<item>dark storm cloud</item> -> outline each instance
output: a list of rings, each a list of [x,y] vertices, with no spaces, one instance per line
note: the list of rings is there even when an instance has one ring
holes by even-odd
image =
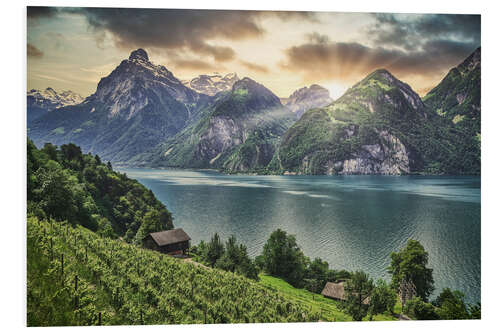
[[[449,39],[467,41],[479,46],[480,42],[480,32],[481,19],[480,15],[429,14],[423,15],[410,19],[404,16],[395,14],[373,14],[376,20],[374,24],[367,29],[368,34],[376,45],[401,47],[407,50],[411,51],[420,47],[427,41],[431,39]]]
[[[117,46],[123,48],[130,49],[139,47],[174,50],[189,50],[199,55],[210,56],[216,61],[224,62],[235,59],[235,51],[230,47],[211,44],[210,40],[218,38],[225,39],[232,41],[259,37],[265,33],[264,29],[259,25],[259,19],[267,15],[279,16],[282,20],[294,18],[313,20],[313,13],[303,12],[270,12],[248,11],[198,10],[172,9],[138,9],[116,8],[74,8],[64,10],[83,15],[90,26],[97,33],[105,31],[112,35]]]
[[[239,63],[248,69],[255,72],[266,73],[270,72],[269,71],[269,69],[265,66],[242,60]]]
[[[57,8],[53,7],[28,6],[30,7],[27,7],[27,15],[28,19],[32,19],[47,18],[54,17],[57,12]]]
[[[358,79],[379,68],[385,68],[399,76],[416,74],[421,75],[435,75],[456,65],[466,58],[478,45],[472,42],[462,42],[443,39],[430,40],[422,43],[420,51],[405,51],[380,47],[373,48],[362,44],[353,42],[349,43],[333,42],[326,36],[314,33],[307,36],[308,42],[285,50],[286,60],[280,64],[282,68],[296,72],[301,72],[306,78],[318,80],[331,79]]]
[[[27,46],[27,56],[30,58],[39,58],[43,57],[43,52],[37,48],[37,47],[30,43],[28,43]]]

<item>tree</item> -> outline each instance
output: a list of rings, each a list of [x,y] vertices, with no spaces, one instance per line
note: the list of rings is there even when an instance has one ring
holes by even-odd
[[[392,314],[397,301],[397,294],[384,280],[380,279],[376,282],[376,285],[372,292],[370,299],[370,321],[372,316],[378,314],[388,311]]]
[[[227,241],[225,247],[225,251],[223,255],[217,261],[217,267],[229,271],[234,272],[237,266],[240,265],[241,254],[237,245],[236,237],[232,234]]]
[[[50,143],[45,143],[42,149],[41,148],[41,152],[47,155],[49,159],[56,161],[58,160],[57,153],[57,146]]]
[[[224,246],[221,241],[219,236],[216,232],[208,244],[207,253],[207,258],[206,258],[211,267],[214,267],[218,259],[222,257],[224,253]]]
[[[276,229],[270,236],[263,249],[262,255],[263,267],[269,274],[283,278],[296,287],[301,287],[303,284],[303,280],[307,264],[307,259],[298,246],[294,235],[289,235],[284,231],[280,229]]]
[[[469,319],[470,316],[468,312],[467,307],[464,300],[464,294],[459,291],[452,291],[448,288],[445,288],[436,299],[433,303],[437,308],[436,311],[440,318],[445,320],[462,319]]]
[[[150,233],[164,230],[168,229],[168,227],[164,220],[161,217],[161,213],[154,209],[148,211],[144,216],[141,224],[135,236],[135,244],[142,244],[143,239]]]
[[[39,168],[35,173],[36,184],[33,190],[33,199],[39,203],[39,207],[42,208],[48,217],[52,217],[58,220],[68,220],[74,217],[76,213],[76,208],[73,201],[72,188],[76,186],[74,178],[71,178],[67,171],[62,168],[59,163],[53,160],[49,160],[46,164]]]
[[[357,271],[352,274],[350,279],[346,281],[345,287],[346,299],[344,306],[344,311],[352,317],[356,321],[361,321],[368,313],[370,297],[374,288],[373,280],[363,271]]]
[[[428,263],[428,254],[420,243],[415,240],[409,240],[405,248],[397,253],[391,253],[391,263],[387,271],[392,274],[392,287],[397,290],[402,280],[411,281],[415,284],[416,290],[416,294],[425,302],[427,302],[428,298],[434,289],[434,281],[431,268],[426,267]]]
[[[307,269],[305,274],[306,284],[307,289],[312,292],[317,293],[321,292],[322,289],[328,280],[330,278],[334,276],[334,272],[330,271],[328,262],[324,261],[319,258],[315,258],[309,265]]]
[[[432,304],[425,302],[418,296],[410,299],[405,305],[403,312],[418,320],[436,320],[441,319],[437,313],[435,308]]]
[[[240,261],[238,266],[236,269],[237,272],[249,278],[256,280],[258,280],[258,269],[256,265],[248,255],[246,246],[242,244],[241,243],[239,247],[239,251]]]
[[[470,315],[470,319],[481,319],[481,303],[477,303],[474,305],[470,305],[469,310]]]

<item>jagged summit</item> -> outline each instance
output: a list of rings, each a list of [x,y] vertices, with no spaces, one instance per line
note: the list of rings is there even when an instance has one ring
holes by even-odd
[[[329,104],[334,101],[330,97],[329,91],[323,87],[317,84],[313,84],[308,87],[304,87],[299,89],[293,92],[287,99],[285,104],[294,114],[295,112],[297,118],[301,117],[303,113],[310,109],[325,106]]]
[[[198,92],[206,95],[213,96],[218,93],[231,90],[234,83],[239,80],[237,73],[229,73],[225,75],[216,72],[211,74],[202,74],[190,80],[182,81],[186,86]]]
[[[183,85],[181,81],[174,76],[168,69],[161,65],[157,65],[149,61],[148,53],[142,49],[133,50],[128,59],[124,59],[109,75],[101,79],[92,98],[106,105],[109,112],[109,116],[112,117],[119,115],[127,118],[131,118],[139,111],[154,103],[159,104],[164,104],[168,99],[172,98],[181,103],[190,104],[196,103],[198,96],[196,92]]]
[[[83,102],[83,97],[76,93],[69,90],[60,92],[57,92],[54,88],[48,87],[44,90],[31,89],[27,94],[28,100],[28,107],[35,106],[50,111],[60,107],[77,104]]]
[[[30,136],[37,145],[48,141],[58,144],[72,142],[81,146],[83,150],[98,153],[101,157],[113,161],[126,161],[141,152],[152,147],[177,133],[199,117],[201,111],[209,101],[208,96],[201,95],[185,86],[165,67],[151,62],[145,50],[138,49],[131,52],[128,58],[124,58],[114,70],[99,81],[95,93],[90,96],[81,104],[69,106],[60,112],[51,112],[30,124]]]
[[[147,53],[144,49],[140,48],[138,50],[132,51],[129,57],[129,60],[140,59],[147,61],[149,61],[149,58]]]
[[[31,90],[27,92],[27,120],[28,124],[37,119],[54,110],[65,106],[78,104],[83,101],[83,97],[76,93],[69,90],[58,92],[54,89],[49,87],[44,90],[31,89]]]
[[[377,69],[371,73],[347,91],[339,100],[340,101],[347,99],[349,100],[355,97],[359,101],[363,101],[364,104],[368,106],[370,111],[374,113],[374,105],[381,102],[392,104],[399,104],[392,96],[391,90],[397,89],[404,98],[414,110],[418,111],[421,115],[426,116],[424,111],[425,107],[419,95],[407,84],[398,79],[386,69]],[[374,103],[376,99],[378,102]],[[401,101],[398,97],[397,99]]]

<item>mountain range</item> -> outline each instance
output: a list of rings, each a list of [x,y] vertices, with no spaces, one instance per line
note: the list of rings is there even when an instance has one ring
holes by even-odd
[[[417,172],[446,174],[480,174],[480,85],[476,83],[480,76],[480,48],[453,70],[422,100],[409,86],[396,78],[386,70],[376,70],[351,88],[341,97],[324,108],[308,110],[283,136],[272,164],[268,168],[278,173],[317,174],[404,174]]]
[[[123,60],[108,76],[101,79],[95,93],[86,98],[82,103],[60,108],[32,122],[29,126],[28,134],[38,146],[48,141],[58,145],[69,142],[73,142],[81,146],[83,150],[101,155],[103,159],[113,161],[125,161],[160,143],[167,138],[177,133],[191,122],[197,120],[203,107],[210,103],[211,98],[187,87],[163,66],[151,63],[146,52],[142,48],[132,52],[128,59]]]
[[[244,172],[265,168],[272,158],[280,138],[293,123],[295,119],[294,114],[282,105],[279,98],[265,87],[249,78],[245,78],[236,82],[230,91],[219,96],[205,113],[204,117],[149,153],[143,154],[131,162],[139,162],[139,165],[145,165],[157,167],[169,166],[174,167],[221,168],[229,172]]]
[[[240,80],[236,73],[201,75],[189,81],[181,81],[163,66],[151,63],[146,52],[141,49],[136,50],[106,77],[101,79],[95,92],[80,103],[60,107],[43,115],[29,123],[28,135],[38,146],[48,141],[58,145],[73,141],[85,151],[99,154],[103,159],[125,165],[157,167],[210,168],[231,172],[251,172],[281,174],[401,174],[416,173],[449,174],[480,174],[480,47],[458,67],[452,69],[444,79],[422,99],[406,84],[384,69],[376,70],[351,88],[334,102],[325,88],[315,84],[298,90],[285,99],[281,99],[264,86],[247,77]]]
[[[60,92],[60,93],[49,87],[44,90],[31,89],[27,94],[27,121],[29,125],[34,120],[44,115],[49,112],[61,107],[78,104],[83,101],[83,97],[76,93],[69,90]]]
[[[212,96],[216,95],[218,93],[227,91],[231,90],[232,87],[235,82],[239,81],[239,76],[235,73],[229,73],[224,76],[218,73],[215,73],[211,75],[207,74],[203,74],[196,77],[190,80],[182,81],[184,85],[200,93]]]

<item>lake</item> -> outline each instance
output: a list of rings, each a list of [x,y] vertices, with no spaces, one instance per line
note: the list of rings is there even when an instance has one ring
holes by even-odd
[[[225,175],[214,171],[166,169],[122,169],[117,170],[139,181],[154,192],[156,196],[173,214],[175,227],[181,227],[192,237],[192,245],[202,240],[208,241],[216,231],[224,241],[233,234],[246,245],[251,256],[259,255],[272,230],[279,228],[295,235],[302,250],[310,258],[320,257],[335,269],[364,270],[374,278],[383,278],[389,281],[391,276],[385,271],[390,262],[390,253],[401,249],[409,239],[419,240],[429,254],[429,265],[433,270],[436,288],[435,297],[445,286],[465,292],[467,302],[480,302],[481,245],[480,240],[481,226],[480,177],[410,176],[267,176]]]

